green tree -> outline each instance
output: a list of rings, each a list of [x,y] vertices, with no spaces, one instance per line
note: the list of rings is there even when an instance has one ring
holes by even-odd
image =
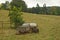
[[[39,4],[37,4],[36,11],[37,14],[41,13],[40,12],[40,8]]]
[[[49,14],[47,12],[47,8],[45,2],[43,5],[43,14]]]
[[[5,1],[7,2],[1,4],[1,6],[2,4],[1,9],[9,9],[9,1]]]
[[[10,5],[9,6],[9,1],[6,1],[5,4],[5,8],[8,9],[9,9]]]
[[[1,3],[0,5],[0,10],[1,8]]]
[[[60,15],[60,7],[56,7],[58,8],[56,9],[57,15]]]
[[[22,11],[26,11],[27,6],[25,2],[21,0],[12,0],[11,4],[11,8],[15,7],[14,6],[18,8],[22,7]]]
[[[3,2],[1,5],[1,9],[5,9],[5,4]]]
[[[53,15],[57,15],[57,10],[55,6],[52,6],[51,9],[51,14]]]
[[[10,17],[10,21],[13,25],[14,23],[15,28],[19,27],[18,26],[23,24],[24,22],[21,15],[22,15],[21,10],[21,8],[19,8],[19,10],[14,6],[12,10],[9,11],[9,15],[8,16]]]

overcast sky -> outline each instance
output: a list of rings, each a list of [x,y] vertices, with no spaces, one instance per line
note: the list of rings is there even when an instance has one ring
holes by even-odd
[[[36,6],[37,2],[40,6],[44,6],[43,5],[45,2],[47,6],[60,6],[60,0],[24,0],[28,6],[29,7],[30,7]],[[4,2],[3,3],[6,1],[12,1],[10,0],[0,0],[0,3]]]

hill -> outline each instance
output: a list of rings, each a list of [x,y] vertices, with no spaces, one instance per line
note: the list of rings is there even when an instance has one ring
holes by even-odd
[[[60,16],[50,15],[45,15],[37,14],[27,13],[23,13],[23,15],[22,16],[26,23],[27,22],[34,22],[38,24],[39,32],[38,34],[33,34],[35,33],[23,35],[15,35],[16,30],[12,29],[0,29],[0,33],[1,37],[0,35],[0,40],[60,40]],[[4,10],[0,10],[0,21],[9,21],[8,12],[10,11]],[[9,27],[6,25],[5,25],[2,27],[7,27],[5,26]],[[0,24],[1,25],[1,22]],[[4,33],[1,33],[2,32]],[[1,27],[1,26],[0,26],[0,27]]]

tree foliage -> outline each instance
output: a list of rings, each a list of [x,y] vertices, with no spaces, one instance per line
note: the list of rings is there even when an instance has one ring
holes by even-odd
[[[12,2],[10,3],[12,7],[11,7],[12,9],[15,5],[16,8],[18,8],[22,7],[22,11],[26,11],[27,7],[26,3],[24,1],[20,0],[12,0]]]
[[[36,9],[36,13],[39,14],[40,12],[40,8],[39,4],[37,4]]]
[[[10,5],[9,6],[9,1],[5,1],[7,2],[0,4],[2,5],[1,8],[2,9],[8,10]]]
[[[39,14],[41,13],[41,7],[39,5],[38,3],[36,7],[28,8],[27,7],[27,12]]]
[[[40,7],[38,3],[36,7],[28,8],[27,7],[27,12],[32,13],[40,14],[51,15],[60,15],[60,7],[56,6],[47,7],[46,4],[43,4],[43,7]]]
[[[56,6],[47,7],[45,3],[44,2],[43,7],[40,7],[38,3],[36,7],[28,8],[27,7],[26,3],[22,0],[12,0],[10,4],[9,3],[7,0],[6,2],[1,4],[2,6],[0,8],[3,9],[9,9],[13,10],[14,6],[19,10],[20,6],[22,8],[21,10],[22,12],[26,12],[33,13],[40,14],[53,15],[60,15],[60,7]]]
[[[47,8],[45,2],[43,5],[43,13],[45,14],[49,14],[47,12]]]
[[[21,15],[22,15],[21,11],[21,7],[19,10],[14,6],[12,10],[9,11],[10,22],[14,24],[16,29],[18,26],[23,24],[24,22]]]

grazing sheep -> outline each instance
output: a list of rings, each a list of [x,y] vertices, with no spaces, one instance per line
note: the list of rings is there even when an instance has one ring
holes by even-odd
[[[36,23],[26,23],[22,24],[22,26],[19,26],[18,31],[18,35],[20,33],[24,34],[25,33],[34,32],[35,33],[39,32],[39,28],[38,30],[37,25]]]

